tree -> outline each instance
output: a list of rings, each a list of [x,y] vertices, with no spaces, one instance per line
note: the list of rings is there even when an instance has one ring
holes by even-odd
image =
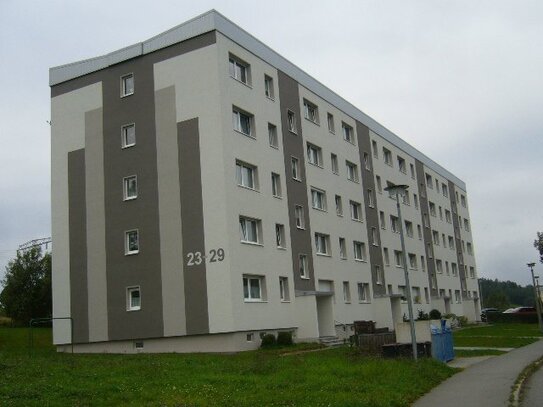
[[[50,253],[42,254],[41,248],[37,247],[23,252],[18,252],[17,257],[10,261],[6,269],[6,273],[5,277],[1,282],[3,289],[0,295],[0,306],[5,311],[6,315],[13,319],[16,324],[28,324],[31,318],[46,317],[50,317],[52,313],[51,267],[51,257]]]
[[[510,307],[510,303],[505,293],[503,292],[495,292],[486,297],[485,300],[485,307],[490,308],[496,308],[500,310],[504,310]]]
[[[537,238],[534,242],[534,246],[539,252],[540,258],[540,262],[543,263],[543,232],[537,232]]]

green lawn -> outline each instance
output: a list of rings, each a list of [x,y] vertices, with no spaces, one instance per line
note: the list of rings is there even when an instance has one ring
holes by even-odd
[[[466,357],[489,356],[496,356],[501,355],[506,353],[508,352],[492,349],[486,349],[468,350],[458,349],[453,353],[455,353],[455,357]]]
[[[460,347],[492,347],[515,348],[527,345],[534,342],[539,339],[533,337],[541,337],[542,335],[538,328],[537,324],[508,324],[504,323],[495,325],[468,327],[454,332],[454,345]]]
[[[254,406],[258,405],[297,406],[353,405],[362,406],[408,406],[416,399],[456,371],[432,359],[420,360],[417,364],[410,360],[387,360],[364,357],[346,348],[283,356],[279,355],[280,351],[255,351],[229,355],[194,354],[84,355],[56,354],[50,344],[50,329],[36,329],[36,350],[31,358],[28,354],[26,329],[0,328],[0,406],[18,405],[31,406],[56,405],[121,405],[125,406],[158,405],[168,406],[219,405]]]

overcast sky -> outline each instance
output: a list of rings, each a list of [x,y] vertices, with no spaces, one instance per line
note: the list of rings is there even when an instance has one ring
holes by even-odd
[[[0,0],[0,277],[18,245],[34,238],[50,236],[50,129],[46,121],[50,119],[49,67],[101,55],[149,38],[202,13],[214,8],[465,181],[467,186],[479,276],[512,280],[524,284],[529,282],[528,261],[536,261],[538,256],[532,244],[538,230],[543,231],[543,182],[540,174],[543,147],[543,1],[383,1],[319,1],[277,0],[265,3],[255,1],[107,0],[78,1],[58,0],[38,1]],[[543,275],[543,264],[535,268]]]

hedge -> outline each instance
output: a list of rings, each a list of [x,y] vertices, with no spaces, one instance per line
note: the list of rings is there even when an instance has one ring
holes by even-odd
[[[486,314],[487,318],[487,322],[492,323],[538,323],[537,313],[525,314],[521,314],[493,312],[489,312]]]

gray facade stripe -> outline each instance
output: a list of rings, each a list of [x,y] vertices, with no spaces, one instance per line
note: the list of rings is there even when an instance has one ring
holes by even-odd
[[[73,343],[83,343],[88,342],[89,333],[88,314],[87,269],[86,213],[85,172],[85,152],[83,148],[68,153],[68,177],[69,211],[70,279],[71,313],[73,320]]]
[[[429,207],[426,190],[426,181],[423,163],[416,159],[415,163],[418,186],[419,204],[421,216],[421,221],[423,232],[423,239],[425,250],[428,276],[429,288],[431,297],[435,298],[439,296],[439,289],[437,279],[433,253],[433,247],[432,232],[429,211]],[[426,215],[427,225],[425,225],[424,215]],[[428,248],[428,243],[430,246],[430,251]]]
[[[164,336],[186,335],[184,286],[183,273],[180,272],[183,261],[181,217],[180,206],[180,181],[177,175],[179,170],[178,135],[176,113],[175,87],[172,86],[155,91],[155,104],[158,184],[161,252],[161,267],[163,304]]]
[[[467,299],[467,285],[466,278],[465,265],[462,250],[463,246],[462,245],[460,231],[460,227],[458,219],[458,212],[457,207],[458,203],[456,200],[456,189],[454,183],[448,181],[449,194],[451,206],[454,230],[455,242],[455,248],[457,256],[458,265],[459,273],[459,277],[461,289],[463,299]]]
[[[360,161],[361,165],[362,195],[364,197],[366,221],[371,270],[372,286],[374,296],[381,296],[386,294],[386,284],[380,234],[378,211],[376,203],[375,188],[375,180],[373,170],[373,156],[371,153],[371,145],[368,127],[357,121],[356,128]],[[372,245],[372,228],[375,228],[379,246]],[[367,198],[368,189],[372,190],[374,204],[373,207],[369,206],[369,201]],[[375,266],[379,266],[382,278],[381,284],[377,284],[377,276]],[[364,167],[364,153],[368,153],[369,165],[369,170]]]
[[[119,66],[126,66],[133,61],[137,61],[144,60],[153,63],[159,62],[189,52],[211,45],[216,43],[216,32],[212,31],[184,41],[134,59],[111,66],[105,69],[83,75],[67,81],[56,84],[51,86],[51,98],[83,87],[103,80],[104,73],[109,72]]]
[[[114,66],[102,72],[104,121],[104,159],[107,281],[108,329],[110,340],[132,339],[163,336],[162,293],[158,198],[153,62],[143,57]],[[137,175],[138,193],[137,199],[123,202],[123,177]],[[135,122],[136,136],[136,146],[121,149],[121,126]],[[134,229],[139,231],[139,254],[125,256],[125,232]],[[141,310],[127,312],[127,287],[139,286],[141,291]],[[120,98],[120,77],[127,73],[134,73],[135,94]]]
[[[180,189],[183,262],[186,329],[187,335],[209,333],[209,326],[208,303],[205,259],[199,264],[188,265],[188,254],[198,252],[205,254],[203,206],[201,175],[199,121],[195,118],[177,123],[179,166],[179,181]]]
[[[300,101],[298,83],[290,77],[278,70],[278,82],[281,117],[283,149],[288,206],[294,287],[295,291],[315,291],[316,284],[314,273],[312,249],[312,238],[310,224],[305,165],[304,144],[301,125]],[[299,254],[307,254],[308,266],[308,279],[301,278],[299,270]],[[299,229],[296,225],[295,208],[298,204],[304,208],[304,219],[305,229]],[[292,174],[291,157],[298,158],[301,181],[293,179]],[[296,116],[297,134],[288,131],[288,113],[289,109]]]
[[[85,163],[87,204],[86,208],[87,256],[88,308],[89,330],[89,342],[104,341],[108,339],[107,290],[105,233],[105,198],[104,194],[103,109],[99,108],[85,113]]]

